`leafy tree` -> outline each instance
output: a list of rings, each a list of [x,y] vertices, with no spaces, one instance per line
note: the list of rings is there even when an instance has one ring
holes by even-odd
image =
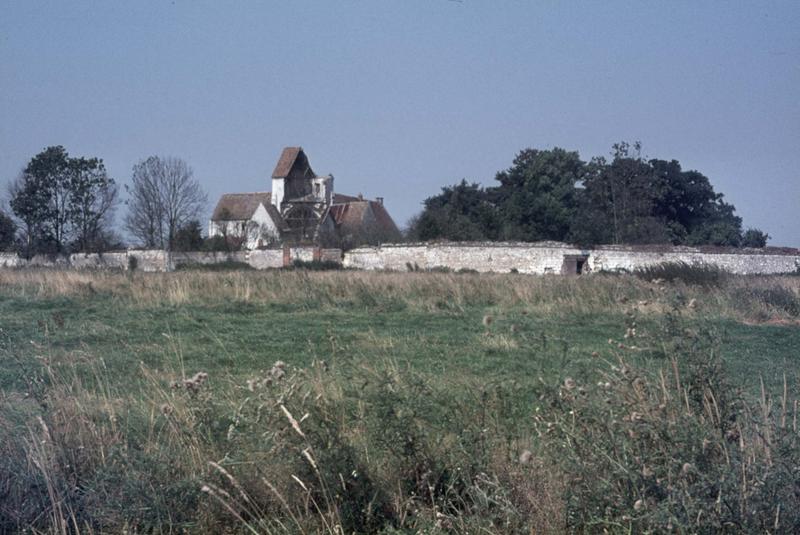
[[[16,235],[16,225],[12,218],[3,212],[0,211],[0,250],[6,250],[10,249],[14,242]]]
[[[489,190],[493,203],[502,209],[497,212],[500,222],[500,239],[529,241],[544,240],[563,240],[568,234],[577,209],[577,198],[576,184],[584,179],[586,167],[577,152],[569,152],[560,148],[549,150],[525,149],[515,157],[512,167],[496,174],[496,180],[500,182],[500,186]]]
[[[683,171],[679,162],[654,159],[646,161],[640,156],[641,147],[638,142],[632,145],[622,142],[614,146],[614,156],[610,164],[602,158],[593,159],[580,193],[581,214],[572,229],[571,239],[581,243],[664,243],[698,245],[720,245],[737,246],[741,240],[741,218],[735,215],[733,206],[723,201],[723,195],[715,192],[708,178],[696,171]]]
[[[750,228],[742,234],[741,247],[760,248],[764,248],[770,238],[768,234],[758,229],[754,229]]]
[[[611,161],[599,156],[584,164],[577,153],[557,148],[550,150],[525,149],[516,156],[511,167],[495,175],[500,186],[484,189],[464,181],[457,185],[443,188],[441,194],[426,199],[423,211],[410,222],[408,238],[422,240],[439,239],[460,240],[507,239],[526,241],[547,240],[569,241],[587,245],[612,243],[645,244],[659,243],[736,246],[747,243],[765,243],[766,235],[742,233],[742,221],[720,193],[715,192],[708,178],[698,171],[684,171],[676,160],[645,160],[641,155],[641,144],[621,142],[614,145]]]
[[[741,218],[735,215],[733,206],[721,201],[713,207],[711,213],[706,216],[705,220],[691,231],[687,237],[686,244],[691,245],[711,245],[736,247],[741,245]]]
[[[47,148],[32,159],[25,168],[18,183],[14,186],[15,194],[10,203],[13,211],[28,227],[27,237],[30,248],[42,249],[45,243],[52,243],[56,251],[63,251],[69,217],[68,208],[69,174],[69,158],[65,149],[60,145]]]
[[[202,228],[198,220],[192,220],[180,228],[175,235],[174,245],[174,249],[178,251],[198,251],[202,248],[204,241],[202,234]]]
[[[97,247],[99,239],[108,229],[117,197],[117,190],[113,180],[107,176],[102,160],[95,158],[71,158],[63,146],[52,146],[33,157],[20,176],[10,187],[12,210],[23,224],[27,252],[51,250],[57,252],[65,251],[71,238],[75,237],[78,249],[84,251]]]
[[[640,156],[641,146],[637,143],[631,145],[624,142],[614,145],[613,160],[609,163],[603,158],[593,158],[583,182],[583,190],[580,194],[580,216],[572,226],[572,238],[581,243],[663,243],[669,241],[666,222],[653,211],[655,200],[661,193],[661,184],[653,174],[652,169]]]
[[[145,246],[172,249],[177,231],[190,221],[197,218],[207,202],[207,197],[200,185],[193,177],[192,169],[180,158],[152,156],[135,164],[133,169],[132,186],[127,189],[130,196],[128,203],[129,210],[125,220],[125,226],[130,233],[141,241]]]
[[[424,211],[414,220],[408,234],[410,239],[426,241],[436,239],[444,239],[456,241],[473,241],[498,238],[498,224],[494,206],[489,201],[487,193],[477,184],[470,184],[463,180],[458,185],[442,188],[442,193],[424,200]]]
[[[27,256],[32,255],[44,240],[44,235],[42,231],[44,212],[44,208],[47,202],[42,190],[31,187],[30,183],[24,180],[22,174],[9,184],[8,190],[12,212],[19,223],[21,252]]]
[[[737,245],[740,240],[741,228],[741,218],[735,215],[733,206],[723,201],[723,195],[715,192],[708,178],[698,171],[684,171],[676,160],[668,161],[653,159],[649,163],[659,184],[653,207],[654,214],[665,220],[669,230],[671,242],[675,244],[694,244]]]

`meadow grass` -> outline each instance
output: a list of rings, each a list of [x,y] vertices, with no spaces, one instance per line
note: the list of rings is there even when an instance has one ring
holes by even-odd
[[[792,277],[730,277],[716,286],[644,280],[629,275],[574,278],[438,273],[289,272],[187,272],[163,274],[31,270],[0,272],[0,481],[0,531],[31,529],[44,532],[189,531],[336,533],[412,531],[559,532],[564,530],[767,529],[784,532],[798,526],[798,510],[786,501],[797,478],[796,409],[800,331],[796,308],[800,280]],[[687,447],[692,459],[677,461]],[[697,473],[681,472],[688,462]]]

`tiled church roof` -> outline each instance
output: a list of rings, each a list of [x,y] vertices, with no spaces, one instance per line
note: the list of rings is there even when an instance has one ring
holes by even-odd
[[[261,203],[269,212],[271,207],[277,214],[277,211],[271,203],[271,192],[254,192],[252,193],[231,193],[222,195],[214,210],[211,219],[215,221],[228,220],[249,220]],[[274,219],[274,214],[270,213]]]

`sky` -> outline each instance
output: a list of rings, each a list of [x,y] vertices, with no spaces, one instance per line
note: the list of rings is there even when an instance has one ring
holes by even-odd
[[[151,155],[177,156],[187,161],[210,196],[206,218],[222,192],[269,191],[271,173],[283,146],[303,146],[316,173],[335,175],[335,191],[382,198],[400,226],[421,209],[421,201],[463,178],[489,186],[524,147],[576,149],[584,159],[608,155],[616,141],[642,141],[644,157],[679,160],[684,168],[702,171],[744,219],[744,227],[758,227],[773,236],[769,244],[800,247],[800,41],[800,2],[592,1],[451,0],[197,1],[0,1],[0,184],[14,178],[31,158],[47,146],[62,145],[74,156],[99,156],[118,183],[129,183],[133,164]]]

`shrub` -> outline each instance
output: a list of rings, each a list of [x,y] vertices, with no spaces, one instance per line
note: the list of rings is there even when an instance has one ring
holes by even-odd
[[[789,288],[782,286],[775,285],[767,287],[749,287],[736,289],[733,293],[734,301],[738,303],[740,307],[747,304],[753,304],[763,306],[768,310],[795,317],[800,316],[800,298]]]
[[[691,264],[684,262],[668,262],[664,263],[635,269],[632,274],[642,279],[650,281],[681,281],[686,284],[710,287],[718,287],[725,283],[729,277],[730,273],[714,265],[701,263]]]
[[[679,341],[670,368],[656,373],[632,366],[622,354],[596,385],[567,379],[544,398],[552,401],[537,416],[537,427],[551,458],[557,461],[566,474],[568,519],[571,527],[577,531],[676,532],[797,532],[800,528],[800,510],[796,503],[800,446],[796,424],[787,425],[787,403],[785,393],[777,415],[771,409],[772,402],[763,391],[760,403],[748,403],[727,383],[714,343],[707,343],[703,334]]]

